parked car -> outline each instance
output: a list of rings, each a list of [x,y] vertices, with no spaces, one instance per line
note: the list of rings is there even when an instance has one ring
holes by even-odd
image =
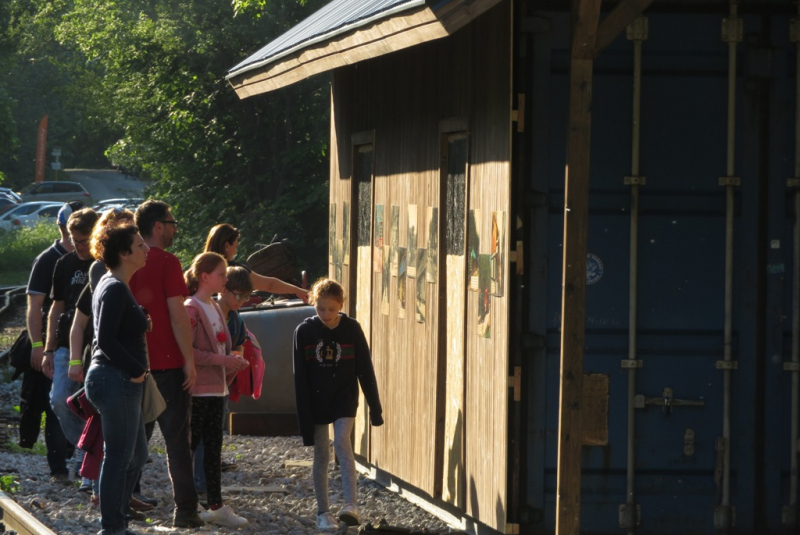
[[[13,197],[2,192],[0,192],[0,208],[11,205],[16,205],[20,203]]]
[[[63,203],[48,201],[37,201],[33,202],[22,203],[0,215],[0,228],[7,230],[13,230],[21,228],[24,226],[33,226],[39,221],[45,218],[51,218],[55,219]]]
[[[23,201],[19,194],[11,189],[11,188],[4,187],[0,187],[0,193],[4,194],[10,197],[19,203],[23,202]]]
[[[40,201],[50,201],[63,203],[73,201],[81,201],[87,206],[91,206],[93,201],[88,191],[79,182],[61,181],[42,181],[44,182],[32,183],[20,192],[23,202]]]
[[[92,207],[98,213],[110,208],[122,208],[134,211],[145,200],[142,198],[115,198],[113,199],[105,199],[97,202],[97,204]]]

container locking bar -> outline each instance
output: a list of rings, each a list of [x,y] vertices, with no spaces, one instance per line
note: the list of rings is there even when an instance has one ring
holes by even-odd
[[[678,399],[674,398],[672,388],[665,387],[661,397],[646,397],[640,394],[635,397],[635,407],[640,409],[644,408],[648,405],[660,406],[665,415],[670,415],[674,406],[705,406],[705,400],[696,400]]]

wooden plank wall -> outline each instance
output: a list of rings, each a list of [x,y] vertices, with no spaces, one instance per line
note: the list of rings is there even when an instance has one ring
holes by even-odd
[[[418,322],[415,312],[417,279],[405,275],[406,314],[401,313],[398,286],[403,283],[399,273],[389,272],[388,307],[383,308],[383,271],[351,273],[361,253],[353,249],[349,265],[330,265],[330,276],[340,273],[348,295],[358,294],[357,320],[370,327],[369,336],[384,409],[385,425],[379,428],[360,427],[356,439],[357,453],[379,467],[438,499],[452,503],[477,520],[501,532],[505,529],[508,399],[508,276],[491,300],[489,338],[478,336],[478,308],[480,303],[478,290],[469,290],[466,256],[447,255],[439,238],[439,280],[424,283],[425,319]],[[508,251],[510,167],[510,3],[506,0],[451,37],[335,71],[332,89],[331,166],[331,204],[336,206],[335,241],[343,239],[342,205],[349,202],[351,215],[354,211],[352,192],[353,133],[374,131],[373,225],[376,205],[384,206],[383,245],[392,246],[392,206],[399,207],[398,248],[409,248],[408,226],[416,214],[416,248],[428,249],[428,208],[438,208],[440,236],[442,232],[441,165],[442,124],[453,118],[463,119],[469,130],[468,209],[476,209],[483,215],[476,220],[481,237],[480,255],[489,255],[493,212],[505,219],[503,251]],[[374,264],[377,238],[373,229],[371,256]],[[503,255],[502,271],[508,272],[508,254]],[[350,227],[350,242],[355,243],[354,227]],[[392,269],[390,257],[381,270]],[[352,314],[355,305],[350,301],[346,310]],[[365,255],[360,264],[370,264]]]

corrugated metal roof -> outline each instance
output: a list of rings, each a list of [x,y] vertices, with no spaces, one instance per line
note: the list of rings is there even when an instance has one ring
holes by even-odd
[[[366,25],[378,20],[425,4],[425,0],[334,0],[270,43],[235,66],[228,72],[226,79],[260,67],[308,46]]]

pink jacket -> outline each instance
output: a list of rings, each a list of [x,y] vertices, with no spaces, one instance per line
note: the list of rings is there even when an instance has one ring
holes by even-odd
[[[215,352],[217,347],[217,335],[207,320],[201,304],[195,297],[189,297],[184,302],[190,321],[192,331],[193,349],[197,378],[191,394],[224,394],[226,384],[230,385],[236,375],[235,369],[224,367],[225,362],[230,359],[231,345],[231,336],[221,310],[217,303],[213,303],[223,327],[225,336],[225,356]]]

